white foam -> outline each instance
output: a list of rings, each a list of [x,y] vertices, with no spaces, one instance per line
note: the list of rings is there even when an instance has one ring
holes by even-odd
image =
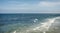
[[[53,22],[54,24],[56,19],[60,19],[60,17],[55,17],[57,18],[47,19],[47,22],[41,23],[43,25],[39,26],[38,25],[38,29],[37,27],[33,29],[37,30],[41,29],[39,30],[44,32],[42,33],[44,33],[49,30],[49,28],[52,26]],[[58,29],[57,27],[56,29]]]
[[[53,28],[52,23],[53,24],[55,24],[56,19],[60,19],[60,17],[57,17],[53,18],[48,18],[46,22],[45,20],[42,24],[41,22],[40,25],[33,28],[28,29],[24,32],[21,33],[28,33],[38,31],[36,32],[41,32],[46,33],[47,30],[48,32],[52,25]],[[53,27],[56,29],[58,29],[58,27]],[[16,33],[16,31],[15,31],[12,33]],[[39,20],[37,19],[36,19],[34,20]],[[32,25],[32,27],[33,27],[33,26]]]
[[[41,23],[43,25],[39,26],[38,26],[32,29],[34,31],[39,31],[37,30],[44,32],[42,33],[46,33],[46,31],[48,31],[50,27],[51,27],[54,22],[55,24],[55,20],[58,19],[60,19],[60,17],[57,17],[55,18],[47,19],[47,22]],[[58,29],[57,27],[56,29]],[[31,31],[31,30],[30,29],[30,31]]]
[[[12,32],[15,33],[16,33],[16,31]]]
[[[37,17],[35,20],[34,18],[34,22],[37,22],[38,21]]]

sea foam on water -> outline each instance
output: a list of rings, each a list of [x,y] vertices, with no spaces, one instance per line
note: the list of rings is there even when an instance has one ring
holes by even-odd
[[[58,24],[60,24],[60,23],[59,19],[60,21],[60,17],[57,17],[53,18],[48,18],[44,20],[47,20],[41,23],[40,24],[40,25],[33,28],[29,28],[24,31],[23,29],[23,32],[19,32],[22,33],[46,33],[46,32],[51,30],[51,28],[53,32],[55,28],[56,29],[60,29],[58,28]],[[17,31],[14,31],[14,33],[17,33]],[[33,27],[33,26],[32,25],[32,27]]]

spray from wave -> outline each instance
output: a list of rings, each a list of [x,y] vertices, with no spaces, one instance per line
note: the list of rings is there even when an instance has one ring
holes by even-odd
[[[44,22],[34,25],[33,26],[28,28],[26,26],[26,30],[25,28],[21,30],[18,29],[20,28],[18,28],[12,32],[10,33],[56,33],[54,32],[59,33],[60,29],[59,31],[60,25],[59,27],[60,23],[60,17],[56,17],[54,18],[48,18],[42,21],[44,21]],[[34,28],[34,26],[35,26],[35,27]]]

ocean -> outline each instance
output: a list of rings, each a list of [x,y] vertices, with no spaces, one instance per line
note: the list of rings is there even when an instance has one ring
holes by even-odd
[[[27,14],[21,13],[19,14],[0,14],[0,33],[60,33],[60,14],[31,14],[25,13]]]

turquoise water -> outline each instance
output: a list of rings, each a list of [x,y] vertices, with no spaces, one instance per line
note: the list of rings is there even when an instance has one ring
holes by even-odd
[[[0,33],[60,33],[60,25],[59,27],[60,23],[60,14],[0,14]]]

